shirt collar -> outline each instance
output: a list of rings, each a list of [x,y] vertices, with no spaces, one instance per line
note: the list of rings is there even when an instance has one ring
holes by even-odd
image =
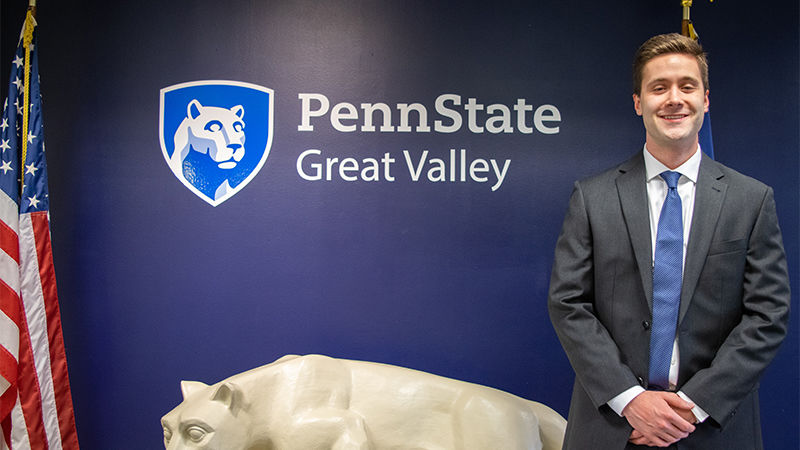
[[[658,176],[665,171],[674,171],[679,173],[687,178],[695,184],[698,178],[700,162],[702,158],[699,145],[693,155],[684,163],[675,169],[670,169],[655,158],[647,149],[646,144],[643,150],[647,182]]]

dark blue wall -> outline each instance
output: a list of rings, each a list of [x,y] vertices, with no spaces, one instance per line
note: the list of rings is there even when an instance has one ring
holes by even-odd
[[[180,402],[180,379],[212,382],[291,353],[315,353],[396,364],[496,387],[552,406],[566,416],[573,374],[548,321],[545,302],[553,249],[573,181],[607,167],[641,149],[644,128],[632,108],[629,67],[633,52],[649,35],[680,30],[680,2],[578,2],[283,1],[144,1],[132,2],[40,2],[40,59],[50,180],[52,231],[64,330],[79,435],[83,448],[159,448],[161,439],[160,417]],[[798,286],[798,3],[786,0],[755,10],[745,1],[694,2],[693,16],[711,61],[711,103],[716,159],[774,186],[794,286]],[[202,79],[239,80],[275,90],[274,141],[265,166],[242,191],[214,208],[185,188],[166,166],[159,140],[159,90],[173,84]],[[433,118],[435,98],[446,93],[483,103],[555,105],[561,114],[558,133],[471,133],[465,124],[458,133],[338,132],[326,118],[313,120],[314,132],[301,132],[301,93],[323,93],[334,103],[423,103]],[[798,307],[794,294],[791,333],[762,382],[763,427],[767,448],[792,448],[798,440]],[[469,158],[511,160],[505,182],[493,193],[489,183],[411,181],[402,153],[449,159],[449,149],[466,149]],[[381,158],[387,151],[394,159],[394,182],[306,181],[296,173],[297,156],[313,147],[325,157]],[[26,2],[2,2],[2,73],[5,78]]]

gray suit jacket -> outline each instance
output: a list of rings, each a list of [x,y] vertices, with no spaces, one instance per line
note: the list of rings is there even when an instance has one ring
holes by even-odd
[[[784,251],[771,188],[722,165],[703,155],[696,188],[695,204],[686,257],[677,332],[680,352],[678,387],[711,416],[687,438],[679,442],[677,447],[702,449],[761,448],[761,440],[757,389],[760,376],[775,354],[786,332],[790,300],[789,282]],[[613,169],[575,184],[568,210],[556,247],[548,303],[551,321],[576,373],[564,449],[624,449],[632,428],[605,404],[611,399],[637,383],[647,388],[652,298],[652,254],[644,158],[640,151],[635,157]]]

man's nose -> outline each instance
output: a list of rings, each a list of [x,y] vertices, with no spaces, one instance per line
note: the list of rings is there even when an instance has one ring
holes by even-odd
[[[680,89],[680,88],[676,86],[669,89],[668,104],[671,105],[677,105],[682,104],[683,100]]]

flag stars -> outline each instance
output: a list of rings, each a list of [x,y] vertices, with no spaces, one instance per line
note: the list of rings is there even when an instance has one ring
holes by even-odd
[[[33,143],[33,140],[38,137],[29,132],[27,140],[28,140],[28,143]]]
[[[15,77],[15,81],[14,81],[10,84],[15,84],[13,85],[17,86],[17,90],[21,90],[22,88],[23,83],[22,80],[19,79],[19,77]]]
[[[34,176],[36,175],[36,171],[39,170],[32,162],[31,164],[24,166],[26,167],[25,174],[30,174]]]
[[[4,133],[6,129],[7,128],[9,127],[7,119],[7,117],[4,117],[2,121],[2,123],[0,123],[0,128],[1,128]]]
[[[3,152],[8,149],[10,149],[9,140],[10,139],[4,139],[6,140],[0,139],[0,150],[1,148]]]
[[[8,171],[13,171],[13,169],[11,166],[11,161],[2,161],[2,165],[0,165],[0,170],[2,170],[4,175],[7,174]]]
[[[35,194],[33,197],[28,197],[29,202],[29,206],[33,208],[38,208],[38,204],[42,201],[38,199],[37,198]]]
[[[13,62],[12,64],[13,64],[18,68],[20,68],[24,63],[24,61],[21,55],[16,55],[16,57]]]

